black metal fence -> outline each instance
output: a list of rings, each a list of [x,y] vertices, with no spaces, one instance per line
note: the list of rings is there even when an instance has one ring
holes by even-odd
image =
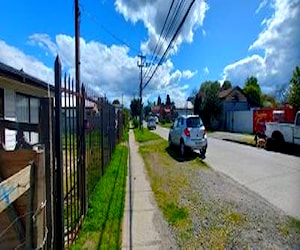
[[[23,131],[36,131],[39,135],[39,143],[44,144],[45,151],[46,199],[47,249],[62,249],[69,246],[75,240],[88,208],[88,198],[103,175],[109,163],[116,144],[120,142],[123,135],[123,113],[108,102],[106,98],[95,95],[81,83],[79,91],[70,77],[62,79],[61,66],[58,56],[55,62],[55,98],[40,98],[40,119],[39,124],[29,124],[8,121],[1,118],[0,123],[1,131],[5,129],[13,129],[20,132],[16,135],[17,146],[24,142],[23,137]]]
[[[70,245],[75,239],[84,217],[87,211],[88,199],[98,181],[104,173],[117,143],[120,142],[123,134],[123,117],[122,112],[118,110],[103,97],[98,97],[90,91],[85,89],[84,85],[81,85],[79,92],[74,85],[74,81],[65,76],[61,84],[61,66],[58,57],[55,64],[55,129],[54,155],[56,166],[55,165],[54,193],[56,198],[55,218],[59,218],[56,222],[54,236],[55,234],[55,246],[59,248]]]

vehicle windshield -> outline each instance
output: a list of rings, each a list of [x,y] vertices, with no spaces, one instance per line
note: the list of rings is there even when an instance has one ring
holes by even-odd
[[[203,125],[201,119],[198,117],[191,117],[187,119],[187,127],[194,128],[201,127]]]

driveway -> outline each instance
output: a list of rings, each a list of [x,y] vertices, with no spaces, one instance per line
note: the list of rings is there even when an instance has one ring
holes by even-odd
[[[281,209],[287,214],[300,219],[300,157],[287,155],[285,154],[267,151],[266,150],[212,138],[208,138],[208,144],[207,157],[205,161],[214,169],[225,174],[251,190],[259,194],[273,205]],[[169,130],[158,126],[155,132],[167,140]]]

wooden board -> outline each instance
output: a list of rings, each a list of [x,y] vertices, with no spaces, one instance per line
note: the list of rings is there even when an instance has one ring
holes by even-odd
[[[31,165],[29,165],[14,175],[5,180],[0,183],[0,213],[6,209],[9,205],[25,193],[30,187],[30,177]]]
[[[29,164],[29,162],[35,159],[36,153],[36,152],[32,150],[28,150],[22,149],[21,150],[11,151],[0,151],[0,176],[1,176],[3,180],[13,175],[18,172]]]

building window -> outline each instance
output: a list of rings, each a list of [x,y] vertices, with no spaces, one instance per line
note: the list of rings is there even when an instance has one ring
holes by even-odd
[[[0,119],[3,119],[4,117],[4,91],[1,87],[0,89]],[[0,127],[0,143],[4,143],[5,140],[4,135],[4,128],[2,127]]]
[[[34,97],[21,94],[17,93],[16,96],[16,114],[17,122],[22,122],[32,124],[38,124],[39,122],[39,99]],[[25,140],[31,143],[37,143],[38,141],[38,134],[35,132],[24,132]]]
[[[28,123],[33,124],[38,124],[39,120],[39,99],[32,97],[16,93],[16,105],[17,121],[20,122]]]
[[[16,97],[16,107],[17,121],[19,122],[30,123],[29,118],[30,111],[29,106],[29,97],[23,95],[17,94]]]

